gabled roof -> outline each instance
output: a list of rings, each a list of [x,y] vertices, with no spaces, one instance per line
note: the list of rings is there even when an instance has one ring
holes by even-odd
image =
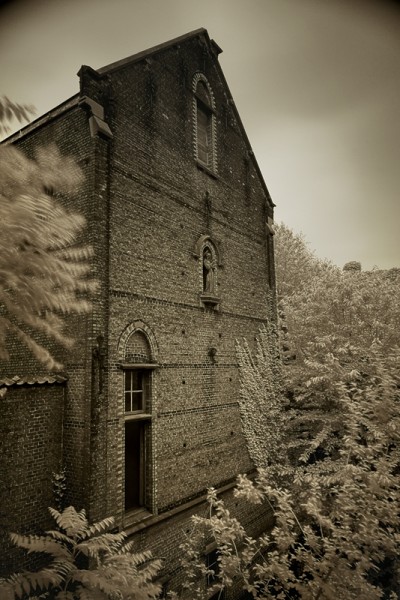
[[[147,59],[154,55],[174,46],[178,46],[196,37],[202,37],[213,53],[216,57],[223,51],[209,36],[206,28],[200,28],[173,39],[140,52],[126,58],[112,63],[98,69],[82,66],[78,74],[84,69],[89,70],[92,74],[100,79],[104,76],[130,65]],[[247,146],[249,155],[263,187],[268,202],[271,207],[275,206],[271,198],[262,174],[255,157],[249,140],[239,114],[237,110],[221,67],[217,59],[215,64],[226,90],[229,101],[244,140]],[[76,95],[65,102],[61,104],[8,138],[5,142],[14,142],[25,134],[38,127],[42,126],[64,112],[79,104],[79,95]]]
[[[176,46],[189,40],[203,35],[213,48],[217,55],[222,52],[221,48],[212,40],[211,41],[205,28],[200,28],[195,30],[183,35],[155,46],[135,54],[124,59],[120,60],[98,69],[95,70],[102,75],[117,70],[126,66],[140,61],[150,57],[162,51],[171,47]]]
[[[154,55],[174,46],[178,46],[196,37],[202,37],[209,46],[216,57],[223,51],[209,36],[206,28],[199,28],[188,33],[125,58],[93,71],[100,76],[106,75],[133,64],[147,59]],[[248,152],[253,164],[262,184],[267,200],[272,207],[275,206],[271,198],[262,174],[255,157],[249,140],[231,94],[223,72],[218,60],[216,60],[215,64],[227,92],[228,98],[243,137],[248,148]]]

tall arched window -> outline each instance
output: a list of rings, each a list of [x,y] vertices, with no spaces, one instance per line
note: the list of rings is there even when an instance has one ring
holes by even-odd
[[[199,164],[206,167],[216,173],[217,169],[216,138],[215,102],[211,88],[205,76],[198,72],[193,79],[193,111],[194,143],[195,157]]]
[[[140,322],[132,323],[125,331],[120,338],[119,350],[123,372],[124,419],[125,435],[125,449],[124,453],[125,473],[124,481],[125,495],[125,511],[135,510],[142,507],[151,510],[152,504],[151,492],[152,454],[151,434],[152,412],[152,376],[155,366],[154,353],[147,334],[146,326]]]

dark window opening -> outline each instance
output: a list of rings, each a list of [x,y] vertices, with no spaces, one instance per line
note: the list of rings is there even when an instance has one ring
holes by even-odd
[[[206,569],[213,572],[207,573],[207,586],[210,586],[217,582],[218,575],[220,571],[220,566],[218,560],[218,548],[212,550],[206,554]]]
[[[128,510],[145,505],[145,464],[144,460],[145,454],[145,422],[137,421],[127,421],[125,424],[125,509]]]
[[[151,415],[145,412],[149,410],[150,388],[150,372],[142,369],[126,369],[124,373],[124,396],[125,418],[125,510],[131,510],[146,506],[146,466],[149,429],[151,421]]]
[[[197,104],[197,141],[198,159],[204,164],[209,167],[212,167],[212,112],[204,106],[198,101]]]

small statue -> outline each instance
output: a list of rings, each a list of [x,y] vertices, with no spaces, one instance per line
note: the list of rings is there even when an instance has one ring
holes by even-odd
[[[212,253],[207,247],[204,252],[203,259],[203,282],[204,292],[210,294],[215,294],[215,268]]]

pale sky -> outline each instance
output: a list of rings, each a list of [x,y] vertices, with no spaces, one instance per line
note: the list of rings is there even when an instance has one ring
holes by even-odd
[[[203,26],[223,50],[220,62],[275,206],[275,220],[284,222],[296,232],[302,232],[317,256],[328,259],[340,266],[351,260],[361,261],[363,269],[400,267],[400,164],[400,6],[387,0],[20,0],[0,2],[0,92],[17,102],[36,105],[38,117],[78,91],[77,71],[83,63],[98,68]]]

